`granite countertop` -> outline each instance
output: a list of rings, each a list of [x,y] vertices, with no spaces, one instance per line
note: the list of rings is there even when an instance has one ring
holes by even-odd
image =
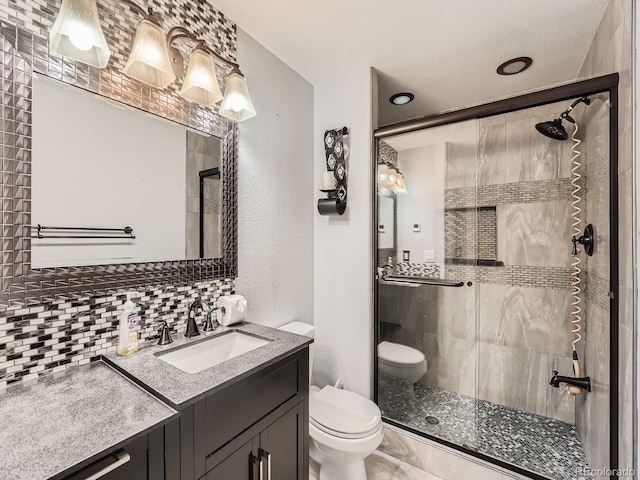
[[[252,374],[256,371],[300,350],[313,342],[312,338],[299,335],[252,323],[243,322],[229,327],[218,326],[213,332],[201,332],[200,336],[187,339],[182,332],[173,335],[174,342],[168,345],[160,346],[154,343],[143,345],[141,349],[133,355],[122,357],[112,354],[105,356],[104,361],[113,366],[174,408],[181,409]],[[221,333],[234,330],[241,331],[271,340],[268,344],[195,374],[188,374],[159,358],[156,354],[175,349],[190,343],[198,342]]]
[[[0,397],[0,477],[15,480],[39,480],[57,476],[70,468],[99,454],[114,450],[126,442],[143,435],[177,416],[176,412],[101,361],[79,367],[74,367],[31,383],[8,388]]]

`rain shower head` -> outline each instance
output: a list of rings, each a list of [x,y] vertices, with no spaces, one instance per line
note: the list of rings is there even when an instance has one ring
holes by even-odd
[[[535,127],[537,131],[546,136],[553,139],[558,140],[565,140],[568,138],[568,134],[562,124],[561,118],[554,119],[556,120],[538,123]]]
[[[589,97],[581,97],[572,103],[570,107],[560,115],[560,117],[552,121],[538,123],[535,127],[538,132],[552,139],[563,141],[568,139],[568,135],[562,123],[563,119],[573,123],[576,121],[570,116],[570,112],[580,103],[584,103],[588,106],[591,101]]]

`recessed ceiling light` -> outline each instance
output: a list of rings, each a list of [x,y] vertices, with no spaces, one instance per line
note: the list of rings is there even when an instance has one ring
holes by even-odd
[[[519,57],[508,60],[500,65],[496,70],[499,75],[514,75],[522,72],[527,69],[531,66],[533,62],[532,58],[528,57]]]
[[[403,93],[398,93],[391,96],[389,100],[392,104],[397,105],[404,105],[409,103],[414,99],[414,95],[412,93],[406,92],[401,92]]]

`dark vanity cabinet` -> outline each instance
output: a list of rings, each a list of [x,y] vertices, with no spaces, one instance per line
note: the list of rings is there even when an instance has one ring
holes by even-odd
[[[105,455],[85,466],[77,466],[74,473],[66,474],[62,479],[67,480],[84,480],[88,479],[115,480],[129,479],[134,480],[154,480],[164,478],[164,427],[159,427],[148,434],[130,441],[112,453]],[[53,478],[61,478],[57,476]]]
[[[250,480],[308,480],[308,347],[301,351],[260,370],[181,411],[180,418],[165,427],[166,469],[166,480]]]

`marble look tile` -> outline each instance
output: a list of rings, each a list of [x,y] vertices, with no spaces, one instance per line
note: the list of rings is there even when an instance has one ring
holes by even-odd
[[[400,461],[378,451],[375,451],[365,459],[365,466],[368,480],[389,480],[393,478],[395,473],[399,467]]]
[[[605,279],[609,279],[610,261],[609,203],[609,180],[607,178],[594,184],[590,184],[585,196],[586,200],[586,208],[580,215],[583,221],[579,228],[589,224],[593,224],[595,235],[595,246],[593,256],[589,257],[584,255],[580,255],[582,262],[586,262],[586,270]],[[583,247],[579,248],[584,251]]]
[[[585,352],[582,361],[584,371],[581,376],[591,376],[592,392],[576,396],[576,426],[583,441],[588,462],[594,469],[607,467],[609,460],[608,444],[609,434],[609,418],[610,390],[609,367],[609,314],[593,302],[589,302],[587,309]]]
[[[420,380],[423,383],[466,395],[475,396],[476,384],[476,341],[423,333],[424,338],[422,350],[427,360],[428,366],[427,374]]]
[[[535,125],[541,122],[550,121],[558,117],[560,113],[566,109],[566,102],[557,102],[557,103],[506,114],[506,172],[505,179],[507,183],[564,178],[570,177],[570,166],[568,161],[571,157],[569,142],[560,142],[549,138],[542,135],[535,130]]]
[[[442,288],[439,295],[438,308],[439,312],[437,329],[433,330],[428,330],[429,333],[466,339],[476,339],[476,310],[478,287],[478,282],[471,286],[467,286],[460,288]]]
[[[477,394],[478,398],[519,410],[529,412],[570,423],[574,423],[575,417],[573,398],[569,398],[563,390],[550,387],[549,382],[553,370],[557,370],[563,375],[571,372],[571,358],[524,351],[485,343],[478,343],[478,373]]]
[[[570,343],[572,339],[570,326],[571,298],[568,290],[556,290],[548,288],[536,288],[514,287],[503,285],[481,284],[479,288],[479,314],[478,337],[480,341],[522,350],[564,356],[568,356],[572,353]]]
[[[475,480],[502,480],[501,472],[484,466],[470,457],[464,455],[425,440],[418,440],[385,427],[385,436],[379,450],[421,470],[446,480],[467,480],[471,478]]]
[[[591,102],[589,106],[580,105],[572,114],[579,126],[579,131],[577,136],[583,143],[577,147],[582,154],[578,160],[582,163],[583,167],[579,173],[585,172],[588,178],[590,175],[590,168],[594,162],[603,157],[608,159],[610,151],[609,127],[610,113],[608,92],[590,96]],[[569,155],[568,160],[570,162],[573,155]]]
[[[633,448],[633,425],[634,421],[633,400],[634,379],[633,374],[633,332],[631,328],[621,324],[619,334],[619,397],[618,401],[619,411],[619,462],[620,468],[633,467],[633,459],[634,455]]]
[[[483,185],[500,184],[506,182],[505,170],[506,164],[506,118],[504,114],[491,117],[483,118],[478,120],[479,135],[478,158],[478,184]]]
[[[477,140],[474,135],[474,138],[468,138],[466,142],[447,143],[447,159],[445,181],[445,189],[476,186],[477,152]]]
[[[498,255],[509,265],[549,266],[556,267],[569,267],[571,263],[571,238],[570,201],[517,204],[500,206],[497,210],[498,238]]]
[[[633,227],[632,222],[633,200],[633,173],[631,169],[618,175],[619,203],[618,207],[619,223],[619,285],[633,288],[633,267],[634,267],[632,246],[633,242]]]
[[[619,297],[619,320],[621,326],[625,326],[630,329],[634,328],[633,327],[633,289],[629,287],[621,286],[618,293]]]

